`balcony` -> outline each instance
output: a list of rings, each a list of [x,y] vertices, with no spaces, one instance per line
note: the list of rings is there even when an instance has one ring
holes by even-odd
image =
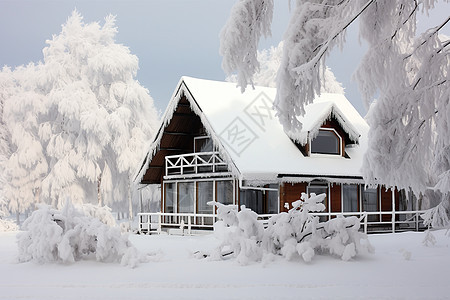
[[[220,156],[218,152],[199,152],[197,153],[191,153],[179,155],[173,155],[165,157],[165,169],[166,179],[179,177],[186,177],[186,175],[193,175],[213,173],[215,174],[220,173],[227,174],[229,173],[227,165]]]

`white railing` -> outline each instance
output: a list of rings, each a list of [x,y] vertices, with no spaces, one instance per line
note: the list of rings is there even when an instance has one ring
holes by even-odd
[[[314,216],[321,217],[323,221],[339,216],[349,217],[350,216],[355,216],[361,219],[361,225],[364,233],[371,232],[393,232],[419,230],[424,228],[422,219],[419,217],[425,211],[396,211],[394,212],[348,212],[342,213],[336,212],[326,213],[313,213]],[[165,213],[158,212],[154,213],[138,213],[139,223],[139,233],[148,233],[152,232],[161,233],[163,227],[172,228],[179,228],[184,233],[191,235],[194,229],[202,229],[213,230],[213,225],[218,219],[216,214],[174,213]],[[268,220],[275,214],[265,214],[263,215],[258,215],[258,219],[266,228],[268,224]],[[383,216],[389,216],[389,218],[383,218]]]
[[[213,229],[214,223],[218,220],[217,215],[213,214],[204,214],[182,213],[165,213],[158,212],[154,213],[138,213],[139,223],[139,233],[147,233],[154,232],[161,233],[163,227],[179,228],[182,232],[186,232],[189,236],[192,232],[193,228],[198,229]]]
[[[385,211],[383,212],[343,212],[321,213],[313,213],[313,215],[321,217],[327,220],[340,215],[346,217],[353,216],[360,217],[362,224],[364,233],[371,232],[390,232],[395,233],[395,232],[411,230],[417,231],[424,228],[423,221],[420,216],[426,211]]]
[[[198,153],[191,153],[187,154],[166,156],[165,159],[165,171],[167,176],[176,175],[196,174],[201,173],[207,173],[228,172],[227,167],[227,163],[222,160],[219,155],[219,152],[200,152]]]

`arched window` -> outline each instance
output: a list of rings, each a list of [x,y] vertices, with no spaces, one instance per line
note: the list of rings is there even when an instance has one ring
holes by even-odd
[[[318,134],[311,142],[311,153],[330,154],[341,155],[341,138],[334,129],[320,129]]]

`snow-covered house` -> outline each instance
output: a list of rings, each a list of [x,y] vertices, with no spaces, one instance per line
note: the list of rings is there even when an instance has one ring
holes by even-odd
[[[182,224],[200,228],[211,226],[215,215],[215,209],[206,203],[212,200],[227,204],[244,205],[262,216],[287,211],[293,201],[299,200],[301,192],[326,194],[324,218],[330,218],[339,213],[355,213],[370,212],[367,220],[379,225],[400,219],[396,212],[407,210],[404,192],[382,187],[371,189],[365,188],[361,168],[367,144],[368,125],[346,98],[339,94],[323,94],[307,107],[305,117],[299,118],[304,126],[296,141],[290,139],[285,133],[272,108],[276,92],[274,88],[257,87],[247,89],[244,94],[232,83],[181,77],[164,115],[161,126],[140,169],[138,180],[143,184],[161,184],[161,211],[158,215],[160,225],[166,226]]]

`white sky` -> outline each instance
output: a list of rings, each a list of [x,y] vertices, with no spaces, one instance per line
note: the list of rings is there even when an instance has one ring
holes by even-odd
[[[86,22],[98,21],[102,23],[105,16],[110,13],[116,15],[118,29],[117,42],[128,46],[133,54],[138,55],[140,68],[137,78],[143,86],[149,89],[158,109],[163,112],[181,75],[217,80],[224,80],[225,76],[221,68],[221,58],[218,53],[219,45],[219,33],[230,13],[231,8],[235,1],[227,0],[130,0],[124,1],[112,0],[57,1],[59,0],[0,0],[0,66],[7,65],[12,67],[42,60],[42,49],[46,46],[45,41],[61,31],[61,27],[74,8],[78,9]],[[363,116],[366,111],[360,98],[355,83],[351,81],[351,76],[363,54],[364,49],[358,42],[356,25],[347,33],[347,42],[343,53],[336,49],[326,62],[346,89],[346,96]],[[276,0],[272,32],[272,38],[261,41],[260,48],[267,48],[280,42],[290,17],[289,0],[282,1]],[[430,18],[423,21],[424,26],[436,25],[447,17],[450,11],[449,3],[439,5]],[[450,36],[450,28],[448,24],[442,32]]]

